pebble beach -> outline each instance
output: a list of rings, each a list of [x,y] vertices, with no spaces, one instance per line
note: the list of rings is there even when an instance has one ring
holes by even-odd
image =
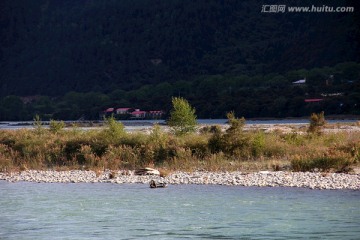
[[[241,186],[274,187],[295,187],[315,189],[345,189],[360,190],[360,174],[328,173],[300,172],[276,171],[277,172],[267,171],[263,171],[251,173],[235,172],[218,172],[196,171],[191,173],[183,172],[175,172],[165,177],[150,175],[141,176],[135,175],[135,171],[120,170],[122,171],[107,171],[97,174],[93,171],[72,170],[70,171],[51,171],[27,170],[27,171],[7,173],[0,173],[0,180],[11,182],[17,182],[21,181],[45,183],[102,183],[125,184],[149,184],[151,180],[166,183],[170,185],[187,184],[209,184],[218,185]]]

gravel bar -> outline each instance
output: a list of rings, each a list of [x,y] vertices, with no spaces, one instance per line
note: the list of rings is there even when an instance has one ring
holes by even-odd
[[[26,181],[30,182],[59,183],[114,183],[118,184],[131,183],[148,184],[152,180],[159,182],[163,182],[174,185],[179,184],[206,184],[219,185],[242,186],[275,187],[281,186],[286,187],[297,187],[315,189],[347,189],[360,190],[360,174],[328,173],[300,172],[276,171],[277,172],[267,171],[263,171],[251,173],[235,172],[216,172],[198,171],[190,173],[184,172],[175,172],[165,177],[150,175],[141,176],[135,175],[134,171],[121,170],[121,171],[107,171],[97,174],[93,171],[83,171],[79,170],[65,171],[55,171],[49,170],[45,171],[33,170],[9,173],[0,173],[0,180],[12,182]]]

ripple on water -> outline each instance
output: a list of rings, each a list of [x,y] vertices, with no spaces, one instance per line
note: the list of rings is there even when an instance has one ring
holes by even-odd
[[[151,189],[142,184],[75,184],[11,183],[0,181],[0,205],[2,209],[0,217],[0,239],[136,239],[140,238],[159,239],[188,238],[223,239],[255,239],[259,238],[286,239],[306,238],[347,239],[356,239],[360,234],[360,212],[359,203],[360,191],[340,190],[313,190],[298,188],[269,188],[202,185],[182,185],[170,186],[166,189]]]

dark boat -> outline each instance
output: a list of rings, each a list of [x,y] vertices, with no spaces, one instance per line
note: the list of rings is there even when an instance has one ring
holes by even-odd
[[[163,188],[167,187],[167,184],[165,183],[157,183],[153,180],[151,180],[150,183],[150,188]]]

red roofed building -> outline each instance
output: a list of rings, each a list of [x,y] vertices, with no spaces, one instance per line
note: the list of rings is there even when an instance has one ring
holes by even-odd
[[[116,114],[127,114],[131,108],[117,108],[116,110]]]
[[[156,110],[154,111],[149,111],[148,113],[150,118],[158,119],[161,118],[164,113],[164,112],[160,110]]]
[[[107,108],[107,109],[99,113],[99,117],[102,119],[108,117],[113,116],[117,119],[123,120],[132,119],[161,119],[165,113],[161,110],[143,111],[139,109],[129,108]]]
[[[112,115],[113,114],[115,109],[113,108],[107,108],[107,109],[99,113],[99,118],[102,119],[103,119]]]
[[[138,109],[134,110],[136,111],[131,112],[131,118],[145,118],[147,113],[146,111],[141,111]]]

